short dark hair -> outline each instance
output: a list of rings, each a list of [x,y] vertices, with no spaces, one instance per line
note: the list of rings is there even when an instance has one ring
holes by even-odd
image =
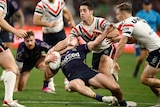
[[[147,5],[151,4],[151,0],[143,0],[143,4]]]
[[[29,30],[31,31],[27,31],[27,36],[24,37],[24,39],[26,39],[30,37],[31,36],[35,36],[33,31]]]
[[[132,13],[132,5],[131,4],[127,2],[124,2],[116,6],[116,9],[119,9],[121,11],[125,11],[129,13]]]
[[[94,6],[91,2],[86,0],[86,1],[81,2],[80,6],[84,5],[88,7],[89,10],[94,10]]]

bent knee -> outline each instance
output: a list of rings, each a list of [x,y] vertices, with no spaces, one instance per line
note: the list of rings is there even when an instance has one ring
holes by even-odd
[[[149,77],[147,75],[143,74],[142,74],[140,78],[141,83],[145,85],[147,85]]]

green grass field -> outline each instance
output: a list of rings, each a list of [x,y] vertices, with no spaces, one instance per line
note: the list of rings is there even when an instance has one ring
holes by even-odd
[[[80,95],[79,94],[75,92],[71,92],[71,93],[64,90],[64,77],[61,71],[58,72],[54,79],[55,80],[56,88],[56,94],[41,93],[41,89],[43,84],[43,72],[36,69],[33,69],[30,76],[26,89],[22,92],[14,93],[14,99],[18,99],[20,103],[24,104],[28,107],[107,107],[107,104],[99,102],[93,99]],[[119,61],[120,67],[121,67],[121,71],[119,73],[119,81],[118,81],[124,94],[126,100],[131,100],[137,102],[137,107],[148,107],[157,103],[157,100],[155,96],[150,90],[147,86],[142,85],[139,78],[141,72],[139,74],[138,78],[133,78],[132,76],[133,70],[135,66],[135,56],[132,54],[123,54]],[[93,90],[101,95],[111,95],[109,91],[104,89],[93,89]],[[4,87],[3,82],[0,82],[0,100],[3,101],[4,91]],[[87,63],[90,65],[91,63],[91,54],[88,55]],[[142,64],[140,71],[144,68]],[[1,101],[0,105],[2,105]],[[14,53],[15,55],[15,50]]]

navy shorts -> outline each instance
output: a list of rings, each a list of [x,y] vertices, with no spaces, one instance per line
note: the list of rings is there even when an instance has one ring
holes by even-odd
[[[4,42],[14,42],[14,34],[6,31],[1,31],[0,34],[0,39]]]
[[[35,61],[31,60],[33,61],[28,62],[24,62],[23,65],[22,69],[20,73],[22,73],[26,71],[31,71],[33,68],[34,67],[36,66],[36,62],[39,60]]]
[[[44,42],[48,43],[50,45],[54,46],[55,45],[60,41],[65,39],[66,37],[66,35],[64,29],[59,32],[57,33],[52,33],[44,34],[43,32],[43,38]]]
[[[88,82],[89,80],[90,79],[94,77],[94,76],[98,74],[99,73],[95,70],[91,68],[86,69],[84,71],[84,69],[80,71],[79,70],[75,70],[73,73],[72,72],[68,78],[68,75],[66,75],[67,79],[70,81],[75,79],[79,79],[83,80],[86,86],[90,86]]]
[[[160,68],[160,48],[151,52],[149,52],[149,54],[146,60],[148,61],[149,65],[155,68]]]
[[[99,53],[93,53],[92,62],[92,68],[98,70],[99,65],[101,56],[104,55],[108,56],[113,59],[115,54],[116,49],[114,45],[109,46],[111,47],[106,48],[103,52]],[[107,66],[107,65],[106,64],[106,66]]]

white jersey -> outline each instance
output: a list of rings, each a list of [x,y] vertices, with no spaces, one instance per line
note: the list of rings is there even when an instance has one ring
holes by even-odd
[[[60,31],[64,28],[63,15],[63,9],[65,5],[65,4],[64,0],[54,0],[54,3],[50,3],[49,0],[41,0],[37,5],[35,9],[35,13],[33,13],[41,16],[42,16],[42,21],[48,22],[55,21],[57,22],[57,25],[56,26],[51,28],[49,27],[42,27],[43,33],[56,33]]]
[[[145,20],[138,17],[129,17],[129,18],[121,22],[116,25],[118,28],[119,29],[122,31],[122,36],[126,36],[130,37],[132,36],[141,43],[144,47],[150,51],[150,52],[160,48],[160,38],[153,30],[148,24]]]
[[[106,20],[103,18],[98,17],[94,17],[94,19],[93,23],[89,26],[84,24],[83,21],[79,23],[76,27],[72,28],[70,35],[78,37],[78,36],[82,37],[85,41],[86,42],[93,41],[96,37],[93,36],[93,30],[97,29],[98,30],[102,31],[103,32],[110,23]],[[95,48],[93,52],[95,53],[99,53],[103,51],[103,50],[107,48],[111,45],[112,45],[112,44],[111,40],[106,38],[107,39],[105,39],[100,43],[102,44],[100,44],[96,47]]]
[[[0,0],[0,11],[2,11],[2,16],[4,19],[7,13],[7,1],[5,0]]]

